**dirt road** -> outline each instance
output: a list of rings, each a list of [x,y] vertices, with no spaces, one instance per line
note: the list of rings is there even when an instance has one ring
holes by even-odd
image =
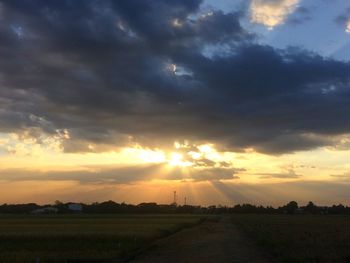
[[[167,238],[158,241],[147,251],[138,255],[135,259],[129,262],[138,263],[170,263],[174,262],[179,263],[194,262],[207,263],[211,262],[220,263],[239,263],[243,262],[250,263],[267,263],[271,261],[260,253],[248,239],[241,235],[234,225],[230,221],[229,217],[222,217],[218,222],[208,221],[198,226],[189,229],[185,229]]]

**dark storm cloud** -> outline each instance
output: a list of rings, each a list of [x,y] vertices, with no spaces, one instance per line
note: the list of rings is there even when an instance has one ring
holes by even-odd
[[[69,136],[62,138],[65,151],[103,151],[134,142],[149,146],[172,145],[174,140],[183,139],[199,142],[213,142],[229,150],[240,150],[250,147],[262,152],[277,154],[335,144],[331,136],[350,132],[349,112],[350,108],[349,98],[350,64],[322,57],[304,50],[295,49],[277,50],[271,47],[255,44],[254,36],[244,30],[240,23],[241,13],[224,13],[217,11],[202,13],[200,9],[201,0],[172,1],[130,0],[121,1],[39,0],[21,1],[17,0],[2,0],[0,18],[0,130],[6,132],[36,128],[53,135],[67,128]]]

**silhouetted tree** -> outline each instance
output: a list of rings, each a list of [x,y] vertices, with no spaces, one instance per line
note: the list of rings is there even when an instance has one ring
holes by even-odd
[[[318,207],[311,201],[305,206],[304,211],[307,213],[314,214],[318,213]]]
[[[127,214],[140,213],[138,214],[151,213],[186,213],[209,214],[240,213],[269,214],[285,214],[283,213],[294,214],[298,209],[298,205],[296,201],[292,201],[285,205],[276,209],[270,206],[265,207],[248,204],[238,204],[233,207],[221,206],[222,205],[215,206],[215,205],[207,207],[185,205],[183,206],[176,206],[169,204],[160,205],[156,203],[141,203],[137,205],[122,203],[117,203],[111,200],[100,203],[96,202],[91,204],[82,204],[83,209],[83,213],[98,214],[108,213],[113,214],[123,213]],[[307,214],[350,214],[350,208],[341,204],[328,207],[318,207],[311,201],[305,206],[300,208]],[[29,203],[27,204],[6,204],[0,205],[0,213],[6,213],[19,214],[30,213],[34,210],[41,208],[49,207],[51,205],[38,205],[34,203]],[[58,213],[73,213],[68,207],[69,203],[63,203],[57,200],[53,206],[58,209]]]
[[[296,201],[292,201],[290,202],[286,205],[284,207],[285,211],[289,214],[295,214],[297,210],[299,207],[298,208],[298,203]]]
[[[349,208],[348,208],[341,204],[337,205],[333,205],[333,206],[328,208],[328,213],[331,214],[348,214],[349,212]]]

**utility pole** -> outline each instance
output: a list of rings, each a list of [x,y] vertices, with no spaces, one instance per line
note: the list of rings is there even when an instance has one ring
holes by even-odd
[[[173,204],[174,205],[176,206],[177,204],[177,196],[176,191],[174,191]]]
[[[185,195],[184,200],[184,204],[186,207],[187,203],[187,197]]]

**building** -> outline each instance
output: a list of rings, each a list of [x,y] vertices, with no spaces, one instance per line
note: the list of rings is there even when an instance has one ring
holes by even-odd
[[[69,203],[68,205],[68,209],[74,212],[82,212],[83,209],[82,204],[74,203]]]
[[[45,208],[36,209],[30,212],[33,214],[54,214],[58,212],[58,209],[54,207],[43,207]]]

